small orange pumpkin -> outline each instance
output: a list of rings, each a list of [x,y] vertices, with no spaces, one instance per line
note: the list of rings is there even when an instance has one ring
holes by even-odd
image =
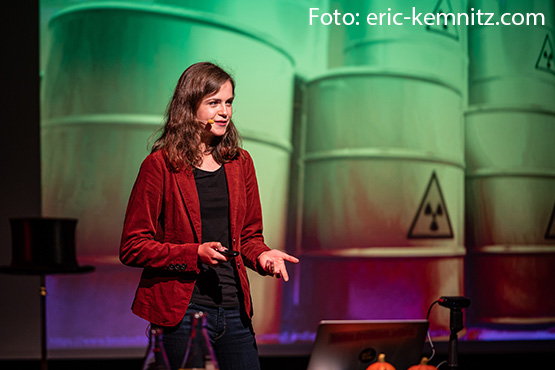
[[[424,357],[421,360],[420,364],[411,366],[408,370],[437,370],[436,366],[428,365],[428,358]]]
[[[385,354],[381,353],[382,354],[379,354],[377,362],[374,363],[370,365],[367,369],[368,370],[396,370],[394,366],[391,364],[385,361]]]

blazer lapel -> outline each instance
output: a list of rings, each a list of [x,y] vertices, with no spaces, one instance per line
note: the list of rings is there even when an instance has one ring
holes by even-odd
[[[199,243],[202,243],[202,231],[200,209],[200,205],[193,173],[191,167],[187,167],[181,171],[174,174],[183,200],[188,214],[193,226]]]

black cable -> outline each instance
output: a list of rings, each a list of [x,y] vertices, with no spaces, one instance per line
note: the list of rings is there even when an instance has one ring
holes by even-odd
[[[436,368],[439,369],[439,367],[445,364],[447,364],[447,360],[443,361],[442,362],[438,364]]]
[[[432,351],[431,355],[428,360],[429,362],[435,355],[435,347],[431,338],[430,332],[428,327],[427,333],[427,337],[430,344],[431,350]],[[426,320],[429,321],[429,317],[431,312],[432,307],[436,304],[439,303],[439,300],[437,300],[431,304],[429,308],[427,313]]]
[[[428,310],[426,319],[429,321],[429,317],[431,312],[432,307],[436,304],[439,303],[439,300],[437,300],[433,302],[430,306]]]

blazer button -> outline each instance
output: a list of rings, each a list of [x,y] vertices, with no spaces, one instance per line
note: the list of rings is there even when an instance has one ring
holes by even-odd
[[[168,268],[170,269],[168,270],[174,270],[175,269],[175,265],[173,264],[169,264]]]
[[[183,271],[185,271],[187,268],[187,264],[185,263],[181,265]]]

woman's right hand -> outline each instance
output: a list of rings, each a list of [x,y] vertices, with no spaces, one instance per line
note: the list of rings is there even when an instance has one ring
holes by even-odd
[[[230,260],[218,251],[218,250],[222,251],[226,249],[220,242],[206,242],[199,245],[198,253],[200,260],[204,263],[208,265],[215,266],[221,263]]]

